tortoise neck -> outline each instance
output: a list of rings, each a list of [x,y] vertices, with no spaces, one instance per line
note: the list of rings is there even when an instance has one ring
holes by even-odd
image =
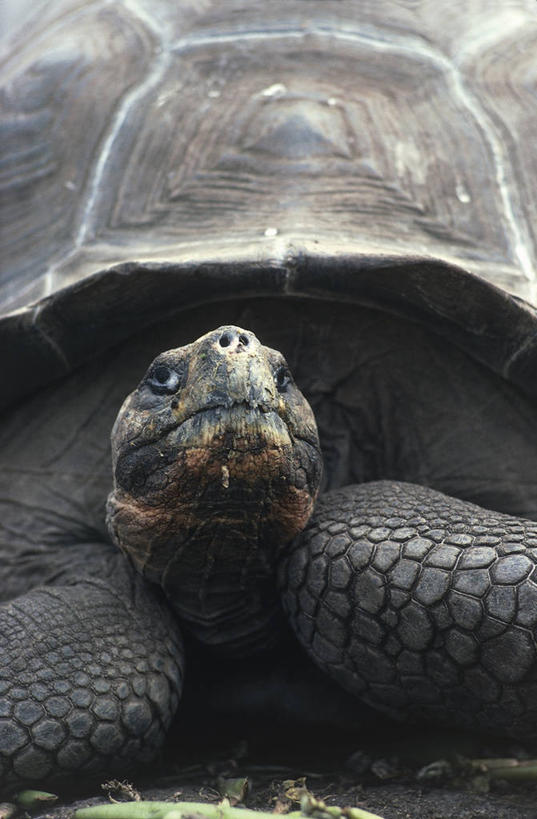
[[[188,630],[201,642],[229,656],[244,656],[266,649],[277,642],[279,629],[275,626],[281,615],[275,580],[276,552],[273,539],[259,519],[246,509],[236,522],[215,518],[214,513],[208,516],[205,522],[183,534],[162,576],[161,583],[168,600]]]
[[[199,497],[187,502],[153,505],[117,489],[108,498],[108,526],[117,544],[126,553],[136,569],[150,581],[160,585],[185,627],[200,641],[230,656],[245,656],[273,644],[278,631],[274,624],[280,616],[279,597],[276,590],[275,569],[279,550],[290,538],[283,535],[278,516],[272,515],[273,503],[261,489],[254,491],[230,491],[225,498]]]

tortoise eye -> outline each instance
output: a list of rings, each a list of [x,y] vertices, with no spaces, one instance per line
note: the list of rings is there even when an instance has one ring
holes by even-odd
[[[165,394],[171,394],[177,391],[181,380],[180,376],[176,371],[165,365],[160,364],[152,369],[148,377],[147,382],[153,392],[160,395]]]
[[[154,374],[154,378],[158,383],[163,385],[167,383],[170,378],[171,374],[171,370],[166,366],[160,365],[155,370]]]
[[[281,393],[285,392],[288,385],[292,380],[290,372],[286,366],[281,366],[275,371],[274,378],[277,390]]]

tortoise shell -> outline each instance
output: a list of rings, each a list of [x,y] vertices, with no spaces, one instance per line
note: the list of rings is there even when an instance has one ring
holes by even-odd
[[[2,135],[5,195],[0,286],[1,335],[18,355],[6,357],[4,404],[65,373],[95,353],[167,315],[205,301],[271,295],[358,301],[428,324],[527,389],[533,349],[533,313],[466,274],[471,273],[533,303],[534,297],[537,153],[533,146],[537,115],[533,103],[537,21],[531,4],[454,3],[439,22],[436,2],[274,2],[261,10],[243,2],[212,3],[120,2],[104,5],[68,1],[32,6],[13,22],[5,40]]]

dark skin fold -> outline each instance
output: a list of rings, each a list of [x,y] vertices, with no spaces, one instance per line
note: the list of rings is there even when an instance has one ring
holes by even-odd
[[[303,529],[311,515],[319,487],[322,467],[319,442],[313,412],[295,384],[282,354],[262,346],[251,332],[234,327],[221,327],[189,345],[159,355],[136,390],[126,399],[112,432],[115,486],[108,502],[108,524],[113,537],[143,575],[163,587],[173,607],[201,640],[232,652],[269,640],[278,604],[273,579],[276,559],[282,547]]]

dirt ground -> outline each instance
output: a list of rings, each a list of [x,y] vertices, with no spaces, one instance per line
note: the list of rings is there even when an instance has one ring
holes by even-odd
[[[143,772],[129,776],[127,780],[141,799],[219,802],[229,778],[244,777],[248,778],[248,793],[244,801],[245,806],[269,811],[298,808],[289,797],[291,786],[300,786],[304,776],[307,789],[329,805],[358,806],[387,819],[515,819],[537,819],[537,785],[491,781],[486,774],[469,764],[468,759],[492,755],[526,757],[537,756],[534,748],[505,741],[499,746],[464,736],[397,727],[386,735],[383,729],[378,737],[371,737],[358,748],[345,741],[280,736],[280,742],[267,743],[265,738],[242,740],[219,733],[211,748],[212,761],[206,763],[208,748],[206,738],[197,748],[194,740],[190,749],[167,746],[159,761]],[[128,793],[97,782],[70,795],[64,787],[54,789],[61,799],[54,807],[33,813],[37,819],[69,819],[77,807],[128,798]]]
[[[387,819],[477,819],[482,816],[491,819],[537,819],[537,788],[519,786],[485,794],[479,794],[465,788],[420,786],[410,780],[361,784],[351,777],[335,773],[331,775],[315,775],[307,778],[307,783],[317,797],[324,799],[327,804],[348,805],[361,807]],[[211,776],[203,781],[179,774],[167,777],[165,784],[159,784],[159,780],[133,781],[142,799],[194,801],[216,801],[218,797],[213,789]],[[289,772],[251,770],[246,766],[242,772],[248,776],[254,790],[246,802],[248,807],[269,810],[274,808],[274,799],[282,787],[282,782]],[[68,819],[78,807],[109,801],[96,793],[87,794],[85,798],[65,801],[56,808],[35,814],[42,819]]]

